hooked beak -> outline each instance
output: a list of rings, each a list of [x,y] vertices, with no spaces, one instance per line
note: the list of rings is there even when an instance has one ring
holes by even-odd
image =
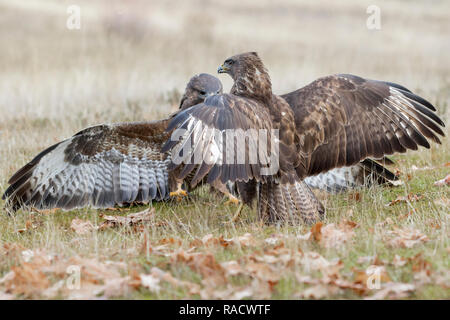
[[[223,64],[220,67],[219,65],[217,72],[220,73],[228,73],[230,69]]]

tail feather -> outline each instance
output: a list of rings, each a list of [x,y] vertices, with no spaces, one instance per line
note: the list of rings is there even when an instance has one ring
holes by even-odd
[[[324,217],[325,210],[323,206],[306,184],[302,181],[296,181],[293,183],[282,183],[272,180],[260,185],[259,196],[259,202],[258,212],[260,219],[269,224],[279,222],[283,223],[285,222],[295,224],[303,222],[310,224]]]
[[[327,191],[327,192],[336,193],[347,191],[349,189],[371,186],[375,184],[382,184],[391,185],[393,181],[399,180],[397,176],[383,165],[384,164],[393,162],[389,158],[384,158],[379,160],[366,159],[356,165],[346,167],[336,168],[326,172],[313,176],[308,177],[304,180],[310,187]]]

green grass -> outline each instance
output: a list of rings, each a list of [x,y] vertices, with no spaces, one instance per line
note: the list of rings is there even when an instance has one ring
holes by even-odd
[[[70,229],[71,221],[76,217],[91,221],[95,225],[100,224],[99,212],[123,215],[142,210],[144,206],[125,209],[121,212],[86,209],[48,214],[20,211],[11,217],[4,215],[0,216],[1,233],[0,244],[17,244],[32,250],[41,249],[68,259],[72,256],[92,257],[101,261],[111,260],[121,261],[145,274],[155,267],[168,272],[178,279],[195,283],[203,287],[204,276],[187,264],[173,260],[172,255],[162,256],[140,251],[145,237],[153,249],[165,239],[175,238],[175,243],[168,245],[170,252],[189,250],[191,242],[211,233],[216,237],[222,236],[226,239],[249,233],[256,239],[256,244],[250,247],[228,246],[198,247],[194,252],[211,253],[217,262],[237,261],[241,263],[263,255],[272,246],[263,241],[273,235],[282,235],[281,242],[288,250],[319,253],[328,260],[338,259],[343,263],[339,273],[344,279],[353,280],[355,269],[362,271],[372,263],[358,261],[361,257],[376,256],[385,265],[387,273],[392,282],[415,283],[412,260],[399,268],[391,264],[396,255],[409,259],[420,253],[422,259],[430,263],[430,283],[419,285],[408,297],[416,299],[449,299],[449,290],[441,282],[433,284],[433,279],[448,276],[449,266],[448,207],[434,203],[434,199],[449,198],[449,187],[433,187],[433,182],[443,177],[449,169],[443,166],[442,157],[438,156],[435,169],[411,172],[411,179],[402,186],[396,187],[379,186],[337,195],[325,195],[327,214],[323,224],[338,223],[346,218],[359,224],[351,241],[338,248],[325,248],[315,241],[296,241],[296,236],[308,232],[310,227],[304,225],[296,226],[263,226],[257,221],[255,209],[245,208],[239,221],[234,224],[227,223],[235,208],[223,206],[223,200],[209,193],[209,188],[205,187],[195,192],[192,197],[181,202],[154,203],[156,214],[154,220],[141,231],[134,231],[129,227],[110,229],[80,236]],[[295,274],[299,273],[320,279],[321,271],[307,271],[301,263],[288,266],[275,267],[280,277],[268,296],[273,299],[294,299],[310,285],[296,282]],[[420,230],[429,237],[429,241],[410,248],[394,248],[388,245],[385,237],[394,225],[400,228],[411,227]],[[165,299],[200,298],[199,294],[189,294],[189,290],[162,283],[160,292],[156,293],[140,287],[126,295],[114,298]],[[6,274],[11,268],[24,262],[20,256],[0,257],[0,276]],[[392,199],[407,193],[417,193],[424,196],[420,201],[386,206]],[[340,290],[325,298],[352,299],[370,296],[370,290],[361,296],[350,289]],[[237,289],[250,285],[252,278],[246,275],[228,277],[229,285]],[[32,219],[37,228],[21,233],[16,232]],[[415,159],[400,155],[396,160],[408,164]],[[391,224],[376,226],[388,218],[392,220]],[[415,209],[413,214],[404,219],[403,214]],[[356,192],[360,195],[358,200],[351,196]],[[26,298],[40,297],[35,294]],[[407,167],[401,167],[406,173]]]
[[[210,1],[206,4],[200,0],[174,4],[167,0],[137,1],[125,6],[104,1],[77,1],[82,8],[82,30],[72,31],[66,29],[66,4],[53,0],[41,0],[38,5],[33,1],[3,1],[0,7],[0,41],[4,45],[0,51],[0,192],[6,189],[8,178],[41,150],[89,126],[101,123],[161,119],[177,109],[180,96],[190,76],[201,72],[214,73],[225,58],[238,52],[258,51],[269,71],[275,93],[290,92],[326,74],[352,73],[363,77],[396,82],[418,93],[436,106],[439,115],[447,124],[445,131],[449,136],[450,104],[450,69],[447,46],[448,41],[449,1],[437,1],[431,6],[425,2],[380,1],[382,25],[378,31],[366,29],[367,4],[360,1],[340,1],[339,6],[329,0],[314,1],[314,5],[300,1]],[[297,299],[315,285],[299,281],[299,277],[311,277],[312,282],[323,281],[324,271],[308,269],[306,257],[315,251],[328,261],[341,260],[336,278],[350,283],[373,262],[359,259],[377,255],[377,262],[385,267],[391,282],[415,284],[415,289],[402,297],[414,299],[449,299],[449,187],[434,187],[433,183],[449,174],[450,143],[447,137],[441,145],[393,157],[405,183],[398,187],[377,187],[335,195],[319,195],[328,209],[324,225],[350,220],[358,224],[350,241],[337,248],[325,248],[316,241],[299,240],[297,236],[307,234],[311,226],[262,226],[257,219],[256,209],[245,207],[238,223],[227,224],[235,209],[224,206],[224,200],[210,194],[208,187],[196,191],[190,200],[155,204],[155,218],[141,230],[123,227],[79,235],[69,228],[74,218],[86,219],[97,225],[101,223],[100,213],[124,215],[146,207],[134,207],[121,212],[86,209],[46,214],[22,210],[10,217],[0,208],[0,298],[74,298],[71,291],[64,289],[45,296],[45,290],[68,278],[64,268],[74,259],[92,258],[99,268],[116,270],[107,261],[122,262],[125,267],[117,269],[121,277],[129,276],[128,290],[112,289],[107,298],[171,299],[194,298],[222,298],[244,289],[253,291],[249,298]],[[418,229],[430,239],[411,248],[390,247],[389,240],[393,227]],[[256,242],[250,247],[235,245],[191,248],[191,243],[209,234],[227,239],[250,233]],[[197,285],[176,286],[161,279],[159,291],[148,290],[137,279],[140,274],[150,274],[155,266],[174,277]],[[84,296],[105,284],[104,272],[88,277],[96,268],[81,260]],[[327,291],[321,298],[358,299],[373,296],[378,290],[365,290],[363,294],[327,283]],[[289,263],[263,262],[274,274],[270,285],[259,276],[249,273],[248,268],[262,259],[276,259],[284,254],[293,260]],[[226,277],[225,282],[215,285],[207,284],[220,270],[217,264],[234,261],[244,269],[245,273]],[[180,250],[195,260],[213,255],[217,270],[207,277],[204,269],[174,258]],[[422,194],[421,201],[385,206],[392,200],[410,194]],[[418,278],[419,263],[427,265],[427,282]],[[396,255],[412,260],[397,268],[393,263]],[[164,239],[175,240],[160,253],[156,249]],[[38,257],[26,262],[24,250],[31,250]],[[231,86],[231,78],[220,77],[226,92]],[[279,238],[278,244],[269,244],[266,239]],[[413,166],[434,168],[427,170],[411,170]],[[36,226],[20,234],[27,223]],[[17,270],[14,280],[7,280],[12,270]],[[25,270],[29,263],[38,274]],[[48,255],[53,259],[49,262],[39,262]],[[221,24],[217,12],[228,20]],[[395,293],[385,298],[399,298]],[[423,45],[417,47],[417,38]]]

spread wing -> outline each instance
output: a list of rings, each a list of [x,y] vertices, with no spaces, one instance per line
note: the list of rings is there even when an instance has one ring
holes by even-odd
[[[337,168],[331,170],[314,176],[309,176],[304,179],[305,182],[309,187],[326,191],[332,193],[337,193],[346,191],[350,189],[362,187],[369,187],[374,184],[383,184],[392,185],[392,182],[398,180],[397,176],[387,168],[373,160],[369,159],[365,159],[365,160],[353,166]]]
[[[430,103],[401,86],[393,83],[365,79],[352,75],[334,75],[319,79],[300,89],[282,96],[294,110],[296,123],[296,129],[300,139],[301,162],[297,169],[298,176],[303,177],[324,172],[336,167],[349,166],[355,164],[368,157],[378,158],[396,152],[404,152],[408,149],[416,150],[419,145],[429,148],[428,138],[440,144],[437,134],[444,136],[443,132],[439,126],[444,126],[442,120],[434,113],[435,109]]]
[[[90,205],[94,207],[111,207],[117,204],[130,203],[134,201],[146,202],[154,199],[158,200],[168,198],[169,191],[167,166],[170,161],[160,150],[163,142],[167,139],[168,135],[165,131],[169,120],[155,122],[129,123],[110,125],[101,125],[88,128],[70,138],[52,146],[42,152],[12,176],[9,181],[10,185],[3,196],[3,200],[8,198],[8,203],[15,211],[23,205],[30,205],[39,209],[54,207],[68,209]]]
[[[170,169],[178,168],[179,172],[178,178],[183,179],[191,177],[191,185],[194,186],[208,174],[207,182],[211,183],[217,179],[224,183],[228,181],[247,181],[253,178],[259,180],[264,179],[261,174],[261,168],[271,160],[264,157],[268,154],[258,153],[258,135],[261,128],[268,135],[267,140],[270,144],[272,123],[266,108],[254,100],[242,98],[231,94],[222,94],[209,97],[202,103],[178,113],[169,124],[168,131],[174,130],[172,136],[163,147],[164,152],[172,150],[172,162]],[[258,158],[252,158],[257,154]]]

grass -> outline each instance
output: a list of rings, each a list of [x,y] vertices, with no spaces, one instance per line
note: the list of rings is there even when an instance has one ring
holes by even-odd
[[[125,7],[119,3],[79,1],[83,13],[81,31],[70,31],[65,28],[66,5],[55,1],[42,1],[45,5],[33,6],[34,2],[0,1],[0,39],[6,44],[0,52],[0,93],[0,190],[5,190],[10,175],[43,148],[95,123],[158,119],[176,110],[179,97],[191,75],[202,72],[215,73],[216,66],[228,56],[237,52],[257,50],[268,66],[275,92],[283,93],[297,88],[320,76],[335,73],[353,73],[361,76],[401,83],[431,101],[447,124],[450,118],[450,68],[448,57],[449,4],[438,0],[431,6],[417,2],[409,3],[406,10],[403,1],[381,1],[382,30],[370,32],[365,26],[367,2],[344,1],[338,8],[329,1],[317,1],[313,4],[287,1],[281,3],[230,1],[224,4],[215,1],[199,4],[177,4],[177,11],[166,1],[143,2],[135,1]],[[126,291],[117,289],[107,297],[149,299],[213,298],[232,297],[233,293],[250,290],[249,298],[298,299],[310,291],[312,298],[358,299],[372,296],[381,290],[357,290],[328,283],[314,283],[329,276],[354,284],[370,264],[384,266],[389,282],[413,284],[415,289],[403,293],[390,292],[385,298],[449,299],[449,187],[435,187],[432,183],[448,175],[450,154],[449,141],[446,137],[441,145],[393,157],[405,184],[398,187],[377,187],[335,195],[319,194],[327,209],[324,226],[350,220],[358,224],[350,240],[337,247],[327,248],[318,240],[301,240],[297,239],[311,230],[310,226],[262,226],[257,219],[255,208],[245,208],[237,224],[227,223],[235,208],[225,206],[223,201],[204,187],[182,202],[154,203],[155,213],[153,220],[137,230],[131,227],[112,228],[80,235],[71,230],[72,219],[79,218],[91,221],[95,226],[103,222],[100,213],[126,215],[146,208],[135,207],[119,212],[85,209],[47,214],[23,210],[10,217],[0,208],[0,279],[12,270],[23,271],[26,289],[17,291],[18,282],[0,281],[0,294],[13,294],[13,298],[46,298],[44,291],[69,275],[42,270],[42,277],[26,277],[24,249],[55,256],[50,265],[77,257],[93,259],[101,267],[111,261],[123,263],[120,273],[134,280],[141,274],[153,274],[156,267],[189,284],[182,286],[166,280],[159,280],[159,289],[129,282]],[[408,248],[392,246],[390,242],[394,228],[416,228],[430,239]],[[237,240],[227,245],[192,245],[210,233],[214,239],[236,239],[249,233],[252,238],[251,246]],[[331,266],[324,268],[309,268],[306,258],[312,252],[320,254]],[[100,275],[89,277],[89,270],[82,269],[82,285],[100,286],[108,281]],[[217,278],[231,260],[248,271]],[[424,196],[418,201],[386,206],[392,200],[410,193]],[[31,279],[47,280],[39,290],[32,290],[34,283]],[[63,290],[50,298],[71,298],[70,294]],[[396,256],[406,259],[402,267],[394,263]],[[332,264],[340,262],[338,273],[332,273]],[[226,91],[232,82],[221,76]],[[277,261],[284,255],[289,256],[290,262]],[[298,276],[309,276],[311,281],[300,281]],[[43,267],[31,259],[36,271]],[[412,170],[412,165],[429,170]],[[27,226],[33,226],[24,232],[17,232]]]

